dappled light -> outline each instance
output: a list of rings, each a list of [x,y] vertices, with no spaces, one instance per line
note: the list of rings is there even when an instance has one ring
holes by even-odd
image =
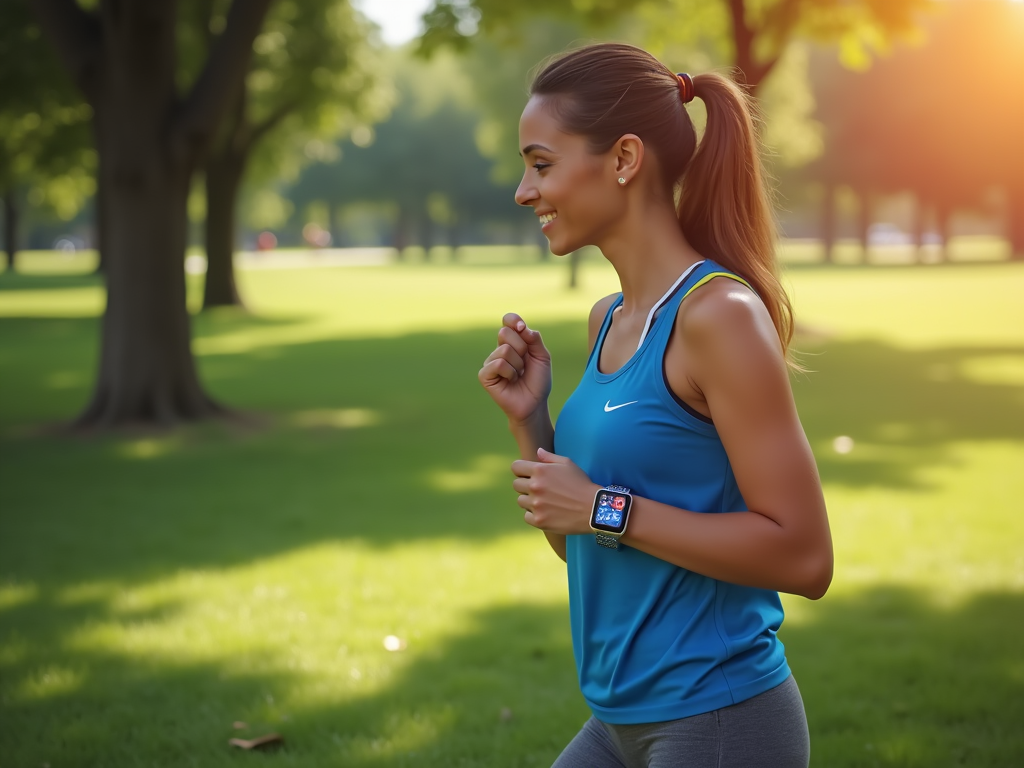
[[[512,447],[474,378],[504,307],[527,306],[556,358],[554,404],[564,401],[587,357],[580,298],[564,290],[558,264],[530,266],[409,268],[242,273],[265,316],[209,315],[197,323],[203,339],[252,338],[248,348],[200,354],[202,374],[218,397],[273,417],[255,426],[199,425],[174,432],[67,440],[31,428],[71,416],[88,393],[96,317],[11,317],[3,320],[3,538],[0,542],[0,663],[5,721],[17,724],[4,749],[19,763],[60,763],[69,755],[131,753],[133,759],[224,762],[227,740],[280,732],[286,741],[272,760],[307,762],[325,754],[352,766],[494,765],[493,754],[516,754],[516,765],[548,765],[587,714],[576,688],[568,631],[564,566],[522,519],[511,484]],[[802,320],[826,331],[802,341],[810,373],[794,377],[795,394],[824,484],[837,551],[832,591],[820,603],[785,596],[788,619],[781,632],[807,705],[817,765],[944,765],[959,755],[970,765],[1011,765],[1023,683],[1015,643],[1024,575],[1018,547],[1024,523],[1011,501],[1024,495],[1019,471],[1024,415],[1017,370],[1024,351],[1019,314],[1020,273],[1011,266],[989,265],[928,271],[885,267],[833,273],[801,267],[788,273]],[[364,312],[357,328],[331,295],[365,296],[390,285],[391,312]],[[436,292],[429,314],[404,298],[426,283]],[[609,272],[594,265],[585,277],[591,295],[608,290]],[[80,288],[70,283],[49,289],[49,304]],[[999,736],[993,747],[976,735],[980,722]]]
[[[0,5],[0,575],[0,762],[5,766],[344,766],[348,768],[547,768],[591,714],[580,691],[570,629],[566,565],[525,518],[512,482],[517,443],[478,378],[506,312],[519,313],[552,353],[551,415],[555,420],[588,363],[588,314],[607,295],[653,280],[671,266],[710,256],[743,276],[772,307],[770,283],[731,262],[759,252],[767,276],[776,257],[794,313],[792,392],[814,460],[793,484],[763,466],[789,452],[764,448],[754,419],[732,419],[757,448],[761,480],[726,463],[724,485],[753,500],[768,486],[818,489],[815,463],[827,507],[835,567],[828,593],[816,600],[781,594],[787,618],[778,633],[806,705],[814,768],[1010,768],[1024,765],[1024,195],[1024,0],[231,0],[197,3],[28,0]],[[571,99],[579,85],[556,86],[536,109],[558,144],[540,149],[519,124],[542,63],[585,42],[613,40],[651,52],[632,76],[581,77],[602,99]],[[686,336],[687,381],[728,433],[715,381]],[[593,125],[616,125],[603,152],[567,122],[583,103],[610,105]],[[514,392],[517,440],[540,435],[532,381]],[[800,432],[778,387],[747,377],[748,392],[774,405],[760,409]],[[819,524],[813,568],[826,582],[826,528]],[[538,366],[505,350],[522,383]],[[607,65],[608,46],[577,59]],[[749,186],[763,160],[767,188]]]

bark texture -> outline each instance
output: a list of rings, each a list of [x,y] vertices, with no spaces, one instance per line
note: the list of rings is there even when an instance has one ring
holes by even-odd
[[[7,259],[7,269],[13,272],[16,266],[19,220],[18,212],[13,190],[9,190],[3,196],[4,220],[4,248]]]
[[[206,183],[207,211],[205,236],[207,260],[207,269],[203,301],[203,309],[221,306],[244,306],[236,284],[233,261],[235,246],[236,218],[236,203],[244,168],[244,159],[226,153],[207,159],[205,183]]]
[[[182,97],[176,86],[175,32],[177,4],[171,0],[102,0],[95,12],[86,11],[73,0],[32,0],[37,18],[93,109],[99,164],[99,241],[107,286],[107,308],[103,319],[99,370],[94,394],[76,425],[90,430],[131,424],[166,425],[208,417],[225,412],[206,395],[199,381],[191,349],[190,322],[185,303],[184,256],[187,227],[186,202],[191,177],[223,115],[227,95],[237,91],[248,68],[252,42],[261,25],[269,0],[233,2],[224,28],[192,90]]]
[[[1020,261],[1024,261],[1024,183],[1009,187],[1008,204],[1008,229],[1007,233],[1011,248],[1011,259]]]
[[[821,226],[825,263],[834,263],[834,252],[836,237],[836,201],[835,197],[836,189],[835,185],[829,182],[825,184],[822,201],[821,217]]]

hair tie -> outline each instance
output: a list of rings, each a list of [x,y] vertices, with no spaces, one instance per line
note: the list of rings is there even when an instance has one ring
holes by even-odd
[[[690,75],[686,73],[677,73],[676,76],[679,83],[679,87],[682,101],[685,104],[693,100],[695,93],[695,89],[693,81]]]

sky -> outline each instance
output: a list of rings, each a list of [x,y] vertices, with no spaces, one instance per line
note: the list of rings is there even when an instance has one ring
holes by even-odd
[[[420,18],[425,10],[431,5],[431,0],[358,0],[357,4],[367,16],[381,27],[383,40],[390,45],[399,45],[410,40],[419,33]]]

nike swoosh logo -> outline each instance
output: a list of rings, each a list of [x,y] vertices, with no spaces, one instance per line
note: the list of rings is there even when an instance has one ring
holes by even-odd
[[[640,401],[632,401],[617,405],[611,407],[610,400],[609,400],[604,407],[604,412],[611,412],[620,408],[639,402]]]

